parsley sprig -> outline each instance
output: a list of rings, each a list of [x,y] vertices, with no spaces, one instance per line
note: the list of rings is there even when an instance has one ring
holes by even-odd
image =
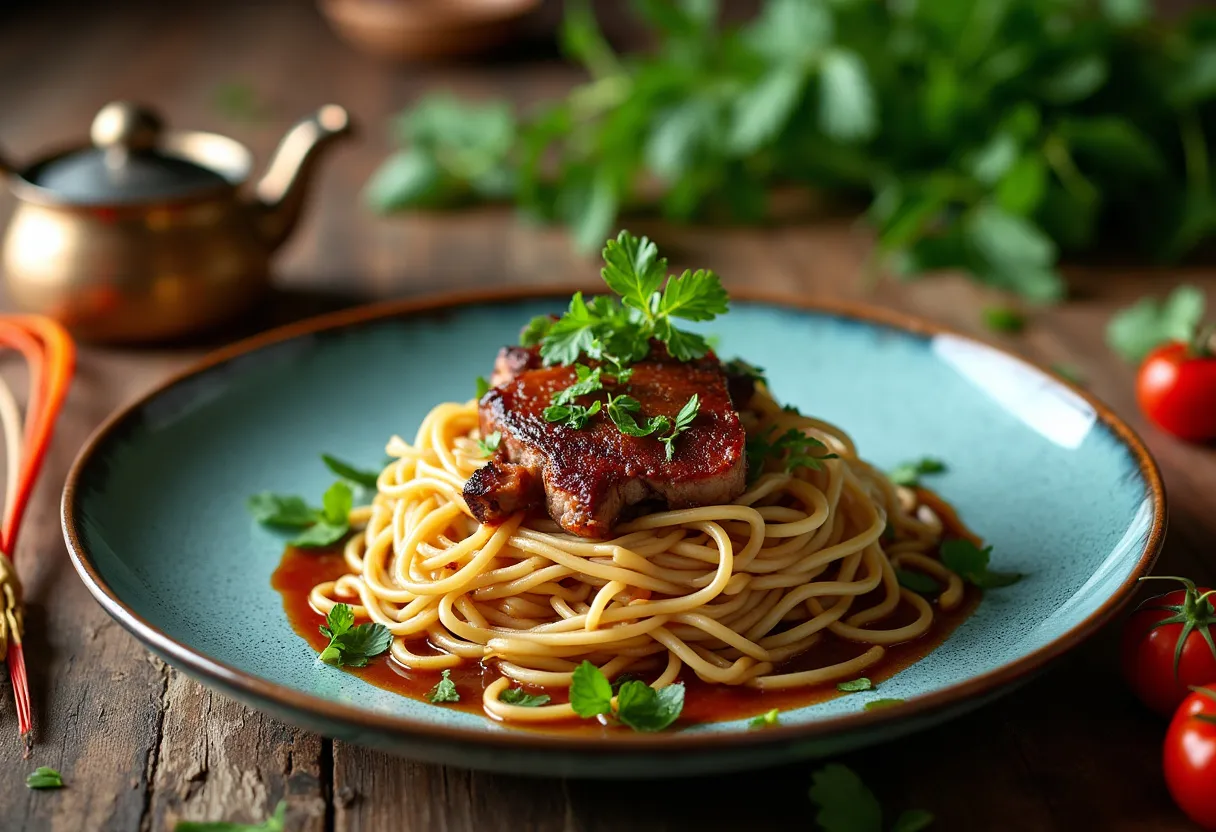
[[[570,703],[575,713],[584,718],[606,715],[638,732],[657,732],[669,727],[678,717],[683,707],[685,686],[681,683],[675,683],[658,690],[639,680],[630,680],[620,685],[616,695],[616,706],[613,708],[613,687],[601,671],[588,661],[583,661],[574,672],[570,693]]]
[[[945,541],[940,548],[940,557],[945,566],[968,582],[982,589],[1000,588],[1014,584],[1024,577],[1019,573],[997,572],[988,568],[993,546],[981,548],[969,540],[960,538]]]
[[[319,627],[321,634],[329,638],[331,643],[319,654],[320,661],[333,666],[365,667],[370,659],[387,651],[392,643],[392,635],[386,626],[373,622],[353,626],[354,616],[352,609],[347,604],[337,603],[331,609],[326,618],[326,624]]]
[[[818,810],[816,821],[824,832],[883,832],[888,828],[884,825],[882,807],[874,794],[852,770],[838,763],[832,763],[814,772],[809,794],[811,800]],[[890,832],[920,832],[934,821],[933,815],[923,810],[907,810],[900,814],[890,828]]]
[[[460,702],[460,696],[455,684],[450,677],[450,669],[444,669],[438,682],[426,695],[427,700],[433,704],[451,703]]]
[[[323,493],[321,507],[312,506],[304,497],[263,492],[250,496],[246,502],[247,509],[258,522],[283,529],[298,529],[302,532],[288,541],[290,545],[302,548],[324,548],[338,542],[350,532],[349,516],[354,504],[354,491],[351,485],[370,490],[376,488],[378,477],[376,472],[362,469],[328,454],[322,454],[321,458],[327,467],[340,478]]]
[[[604,268],[600,271],[606,285],[620,297],[598,296],[586,301],[580,291],[573,296],[567,312],[557,320],[545,315],[533,319],[524,330],[524,342],[539,343],[545,363],[569,365],[584,357],[609,362],[621,370],[649,356],[652,339],[662,342],[671,356],[682,362],[702,357],[710,350],[705,337],[676,328],[674,320],[709,321],[729,310],[729,298],[717,275],[708,270],[686,270],[679,276],[667,274],[667,259],[658,257],[656,245],[623,229],[615,240],[608,240],[603,250]]]
[[[539,707],[548,704],[552,698],[547,694],[530,694],[520,687],[505,689],[499,696],[499,700],[507,704],[524,707]]]
[[[794,428],[787,429],[782,435],[772,439],[775,427],[771,426],[766,430],[748,438],[746,447],[749,476],[753,480],[760,475],[769,460],[780,460],[783,471],[792,472],[801,466],[820,471],[823,461],[838,458],[837,454],[831,453],[823,442]]]
[[[888,472],[888,477],[894,484],[907,487],[914,487],[919,485],[920,476],[942,473],[947,470],[946,464],[939,459],[931,457],[924,457],[920,459],[900,464]]]

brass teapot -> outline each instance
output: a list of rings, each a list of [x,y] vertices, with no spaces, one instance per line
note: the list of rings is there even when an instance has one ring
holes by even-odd
[[[92,146],[67,149],[19,170],[0,159],[0,165],[18,202],[3,243],[2,265],[9,296],[24,310],[53,316],[81,338],[100,341],[151,341],[207,329],[250,308],[267,290],[270,256],[288,237],[301,213],[317,153],[351,128],[348,113],[338,105],[325,105],[288,131],[250,197],[240,193],[253,165],[250,151],[235,140],[210,132],[162,130],[161,120],[152,111],[122,101],[104,106],[92,123]]]

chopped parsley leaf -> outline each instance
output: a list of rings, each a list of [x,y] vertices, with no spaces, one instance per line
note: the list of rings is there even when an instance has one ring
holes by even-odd
[[[433,704],[460,702],[460,697],[455,684],[450,680],[450,669],[444,669],[438,682],[426,695],[426,699]]]

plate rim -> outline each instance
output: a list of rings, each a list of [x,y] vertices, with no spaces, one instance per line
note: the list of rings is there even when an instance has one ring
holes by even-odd
[[[90,593],[105,611],[143,644],[202,681],[285,709],[321,717],[327,722],[409,738],[533,751],[594,751],[600,754],[673,753],[703,750],[739,750],[821,738],[878,728],[943,711],[969,700],[1001,692],[1025,680],[1093,636],[1129,603],[1141,576],[1148,573],[1162,549],[1167,523],[1166,494],[1159,467],[1136,432],[1097,397],[1054,371],[989,341],[913,315],[882,307],[833,299],[813,299],[788,293],[737,287],[731,289],[732,299],[886,327],[923,337],[947,335],[993,350],[1056,381],[1090,404],[1099,420],[1125,448],[1147,486],[1153,505],[1152,523],[1136,563],[1128,577],[1094,612],[1038,649],[1014,661],[910,700],[901,706],[839,714],[807,724],[778,725],[762,731],[687,733],[613,733],[610,737],[574,735],[530,729],[495,731],[451,725],[366,709],[290,688],[222,663],[162,632],[123,602],[97,571],[79,535],[75,506],[80,483],[95,454],[124,423],[150,401],[180,383],[247,354],[293,339],[395,319],[405,319],[470,306],[546,299],[565,300],[575,291],[596,292],[603,287],[581,283],[453,291],[359,305],[285,324],[220,347],[170,375],[111,413],[90,435],[70,466],[61,499],[61,526],[72,565]]]

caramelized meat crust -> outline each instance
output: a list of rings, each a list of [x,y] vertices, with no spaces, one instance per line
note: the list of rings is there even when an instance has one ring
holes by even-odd
[[[652,358],[634,365],[633,375],[626,384],[612,386],[612,392],[630,395],[641,403],[641,420],[662,414],[672,420],[693,394],[699,395],[700,409],[694,422],[676,439],[673,459],[667,461],[665,445],[654,436],[633,437],[622,434],[602,410],[579,430],[543,419],[553,394],[577,380],[573,367],[543,367],[535,351],[512,346],[500,352],[493,375],[494,386],[479,403],[482,435],[497,431],[503,435],[497,455],[465,483],[464,496],[472,512],[483,522],[494,523],[521,509],[544,506],[551,517],[568,532],[588,538],[607,538],[627,507],[645,502],[676,509],[729,502],[744,491],[746,476],[745,434],[719,361],[711,355],[693,363],[679,363],[658,350]],[[579,404],[589,405],[596,399],[606,402],[606,392],[581,397]]]

